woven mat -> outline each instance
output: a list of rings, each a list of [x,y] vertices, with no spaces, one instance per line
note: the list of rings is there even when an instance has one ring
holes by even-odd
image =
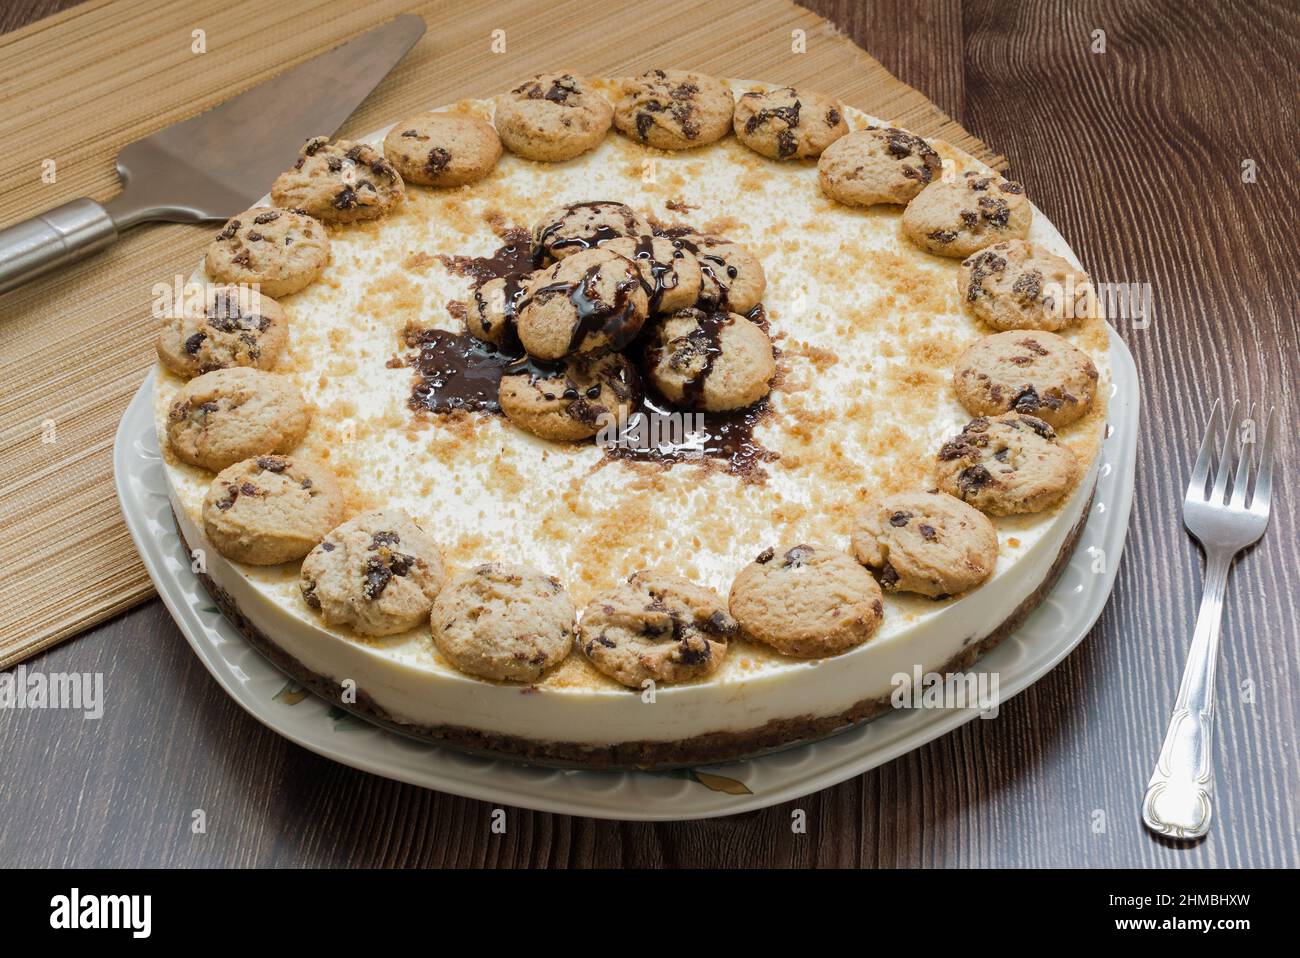
[[[704,18],[698,0],[657,0],[650,18],[645,4],[557,0],[541,11],[535,1],[471,3],[190,2],[162,5],[144,0],[97,0],[0,38],[0,138],[8,152],[0,176],[0,225],[83,195],[105,201],[118,191],[113,157],[127,143],[203,110],[406,9],[422,14],[430,28],[423,39],[351,118],[343,133],[362,133],[417,109],[466,97],[488,97],[527,75],[556,67],[611,76],[670,66],[812,87],[923,134],[942,138],[994,164],[1001,161],[915,90],[900,82],[821,18],[784,0],[712,5]],[[127,233],[110,252],[0,298],[0,668],[7,667],[149,597],[152,589],[120,517],[111,472],[111,446],[118,421],[152,361],[151,286],[189,272],[212,235],[208,226],[147,225]],[[207,53],[191,53],[192,31],[205,30]],[[42,182],[42,163],[56,160],[55,183]],[[505,53],[491,53],[493,31],[504,30]],[[806,52],[793,52],[797,29],[805,32]]]

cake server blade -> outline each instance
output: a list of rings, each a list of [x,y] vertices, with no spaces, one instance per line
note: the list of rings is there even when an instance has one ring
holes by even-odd
[[[39,216],[0,231],[0,293],[112,244],[119,231],[145,221],[196,222],[225,219],[241,211],[267,192],[275,175],[292,165],[300,147],[311,136],[333,134],[424,33],[425,22],[417,15],[405,14],[276,76],[199,115],[177,123],[121,149],[116,162],[124,192],[103,205],[91,199],[76,199]]]

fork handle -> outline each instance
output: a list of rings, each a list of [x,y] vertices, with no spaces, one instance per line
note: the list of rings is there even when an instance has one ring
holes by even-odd
[[[1212,815],[1213,769],[1213,692],[1223,605],[1229,570],[1234,553],[1216,552],[1207,553],[1204,589],[1190,651],[1173,712],[1156,766],[1145,793],[1142,810],[1145,825],[1154,832],[1171,838],[1199,839],[1208,832]]]

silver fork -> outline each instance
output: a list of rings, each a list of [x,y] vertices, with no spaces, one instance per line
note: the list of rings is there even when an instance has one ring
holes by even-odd
[[[1236,438],[1239,422],[1240,403],[1233,401],[1212,487],[1206,489],[1215,447],[1215,435],[1222,417],[1222,401],[1215,401],[1184,500],[1184,524],[1201,544],[1207,558],[1203,594],[1188,660],[1157,764],[1146,790],[1142,808],[1144,824],[1155,833],[1175,839],[1198,839],[1208,833],[1212,815],[1213,765],[1213,690],[1223,604],[1230,565],[1238,552],[1259,540],[1268,525],[1271,488],[1274,409],[1270,410],[1252,480],[1253,450],[1243,445],[1238,456]],[[1234,458],[1237,463],[1230,490],[1228,484]]]

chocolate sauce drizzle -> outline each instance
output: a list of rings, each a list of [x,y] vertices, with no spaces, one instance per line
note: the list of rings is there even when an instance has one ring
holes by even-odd
[[[664,295],[668,292],[676,288],[680,281],[673,263],[664,263],[655,258],[654,247],[655,236],[638,236],[633,258],[639,267],[642,260],[648,262],[652,281],[647,282],[642,274],[641,284],[647,295],[650,315],[658,314]],[[672,242],[674,251],[673,259],[684,258],[684,244],[675,238]]]
[[[762,465],[780,458],[754,438],[754,427],[772,415],[768,398],[746,409],[722,413],[685,411],[664,400],[645,380],[636,391],[638,400],[619,434],[620,442],[604,445],[605,459],[656,463],[669,467],[675,463],[712,461],[747,482],[761,482],[767,477]],[[499,389],[502,376],[528,374],[533,381],[563,377],[565,363],[542,361],[527,355],[515,343],[501,348],[467,334],[428,328],[408,335],[407,342],[419,352],[409,360],[418,374],[408,403],[413,410],[441,414],[461,412],[499,413]],[[628,322],[633,312],[628,295],[637,281],[645,288],[654,313],[664,293],[677,285],[674,266],[654,260],[652,237],[640,237],[634,256],[651,260],[652,283],[640,275],[619,286],[613,307],[601,301],[594,287],[598,269],[588,270],[581,282],[553,284],[535,291],[534,296],[563,294],[569,297],[580,315],[570,345],[576,348],[588,334],[604,329],[630,358],[646,354],[645,335],[633,338]],[[520,279],[545,264],[538,245],[536,253],[527,229],[512,229],[501,233],[504,244],[487,257],[440,256],[449,271],[470,278],[477,303],[482,286],[494,279],[504,279],[507,316],[521,304]],[[706,358],[704,368],[684,389],[688,402],[697,405],[719,349],[718,334],[727,321],[725,280],[736,275],[723,258],[702,252],[687,236],[691,229],[677,226],[654,234],[672,241],[678,255],[695,254],[721,290],[721,301],[703,312],[698,336]],[[703,428],[677,439],[649,427],[652,419],[666,422],[675,415]],[[768,332],[767,318],[760,303],[746,317]],[[593,246],[615,236],[611,235],[576,242]]]
[[[762,465],[779,459],[779,454],[765,448],[754,436],[754,427],[771,416],[771,408],[766,398],[746,409],[722,413],[714,412],[699,413],[697,421],[703,429],[677,440],[661,432],[657,437],[651,430],[650,422],[657,417],[661,422],[671,415],[682,415],[681,411],[657,395],[646,382],[639,401],[628,417],[617,442],[604,446],[605,459],[656,463],[668,466],[677,463],[715,461],[727,472],[749,482],[763,482],[767,474]]]
[[[600,297],[599,284],[601,268],[598,264],[587,269],[581,280],[574,282],[557,282],[534,290],[527,302],[542,300],[558,295],[565,295],[574,307],[578,319],[572,331],[568,348],[569,353],[574,353],[588,336],[603,332],[608,337],[610,349],[619,350],[626,347],[641,327],[634,321],[636,311],[629,294],[641,280],[635,275],[616,283],[614,303],[607,303]]]
[[[703,251],[698,243],[688,237],[695,233],[690,227],[673,227],[660,231],[660,235],[672,240],[679,249],[683,249],[695,256],[699,262],[702,274],[714,283],[718,290],[717,298],[711,301],[711,305],[725,311],[729,303],[729,293],[731,282],[738,274],[737,269],[726,262],[725,258],[713,253]]]
[[[494,413],[500,411],[498,396],[500,381],[507,367],[520,358],[518,353],[503,350],[465,333],[459,334],[440,329],[428,329],[419,333],[416,341],[419,351],[413,363],[417,371],[417,379],[408,403],[412,409],[437,413],[485,411]]]
[[[635,216],[624,204],[608,201],[590,201],[570,204],[566,209],[566,214],[559,217],[538,235],[537,246],[539,254],[559,249],[577,248],[582,249],[590,249],[610,240],[630,235],[637,227]],[[567,214],[583,208],[622,207],[621,214],[625,224],[624,230],[620,231],[607,225],[596,225],[587,235],[553,238],[555,233],[566,226]]]

